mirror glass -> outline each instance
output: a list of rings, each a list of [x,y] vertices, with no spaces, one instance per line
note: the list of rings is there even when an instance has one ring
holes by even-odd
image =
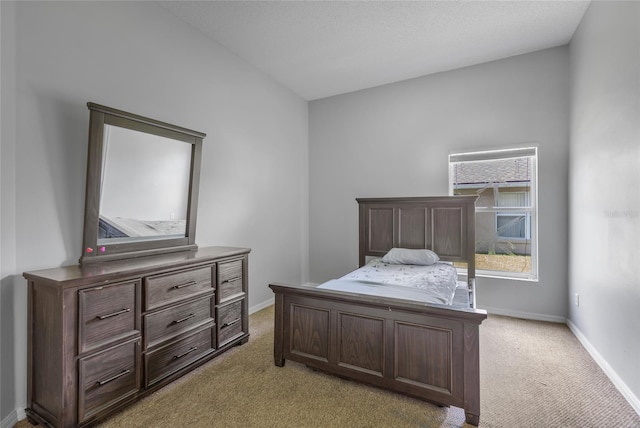
[[[80,260],[82,264],[175,252],[196,250],[195,239],[200,166],[203,141],[205,134],[145,117],[88,102],[90,114],[83,250]]]
[[[98,245],[120,242],[186,237],[186,228],[192,146],[181,141],[110,125],[104,125],[103,158],[99,224],[97,241]]]

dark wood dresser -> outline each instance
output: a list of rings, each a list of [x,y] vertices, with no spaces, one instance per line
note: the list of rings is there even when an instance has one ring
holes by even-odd
[[[149,393],[169,383],[231,347],[248,341],[248,248],[209,247],[196,250],[29,272],[23,273],[28,282],[28,392],[26,413],[30,422],[57,427],[70,427],[91,425]]]

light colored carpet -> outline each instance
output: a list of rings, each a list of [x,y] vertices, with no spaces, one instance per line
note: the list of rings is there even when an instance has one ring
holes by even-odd
[[[139,427],[392,427],[433,428],[471,427],[464,423],[463,409],[438,407],[422,401],[387,392],[313,371],[300,364],[289,362],[282,368],[273,365],[273,308],[269,307],[250,316],[250,343],[233,349],[179,380],[107,420],[100,428]],[[548,427],[603,428],[640,427],[640,417],[625,400],[565,325],[490,316],[481,326],[481,428],[544,428]],[[25,420],[16,426],[23,428],[29,425]]]

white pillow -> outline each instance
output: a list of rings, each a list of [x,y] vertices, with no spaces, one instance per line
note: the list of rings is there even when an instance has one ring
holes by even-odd
[[[438,255],[433,251],[426,249],[416,249],[392,248],[382,259],[383,263],[394,264],[422,265],[429,266],[439,261]]]

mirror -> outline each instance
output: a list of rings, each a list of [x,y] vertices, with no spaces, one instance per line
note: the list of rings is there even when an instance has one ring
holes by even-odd
[[[103,139],[103,156],[99,216],[98,245],[135,240],[162,239],[186,236],[186,220],[191,158],[191,146],[171,139],[105,124]]]
[[[109,260],[196,249],[195,231],[201,148],[205,134],[96,104],[88,103],[90,114],[89,143],[83,253],[81,263]]]

